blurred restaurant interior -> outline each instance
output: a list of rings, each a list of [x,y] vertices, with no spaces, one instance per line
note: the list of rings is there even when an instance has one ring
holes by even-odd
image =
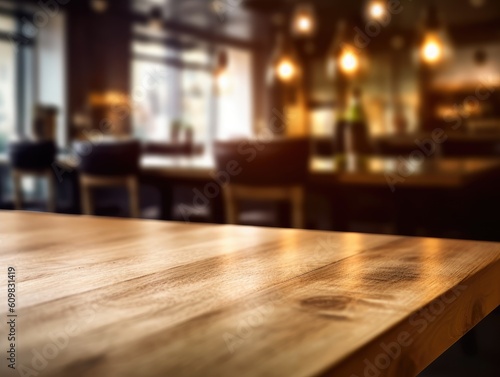
[[[104,0],[0,1],[0,115],[1,209],[19,208],[66,213],[91,213],[108,216],[128,216],[196,222],[235,223],[292,227],[294,215],[300,228],[494,240],[500,240],[497,228],[500,139],[500,6],[492,0],[390,1],[355,1],[183,0],[108,1]],[[233,151],[242,158],[242,172],[229,176],[218,152],[233,140]],[[241,197],[219,194],[227,180],[229,186],[254,186]],[[276,172],[263,173],[259,164],[252,159],[273,159]],[[299,188],[295,194],[265,191],[270,187],[291,186]],[[114,177],[114,181],[84,180],[95,175]],[[303,140],[302,147],[286,146],[287,141]],[[127,154],[128,169],[123,168],[122,153]]]
[[[229,224],[488,241],[500,241],[500,41],[500,3],[496,0],[307,0],[11,0],[0,0],[0,209],[208,223]]]

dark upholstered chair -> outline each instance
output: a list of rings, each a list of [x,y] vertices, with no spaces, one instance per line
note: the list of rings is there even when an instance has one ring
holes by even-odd
[[[25,176],[34,176],[46,178],[48,186],[48,196],[47,209],[51,212],[55,212],[55,190],[52,169],[52,165],[56,156],[56,147],[54,142],[50,141],[40,141],[40,142],[24,140],[15,142],[9,143],[9,158],[10,160],[14,191],[14,205],[15,209],[21,209],[23,200],[21,180]]]
[[[97,187],[116,187],[123,186],[128,190],[130,213],[132,217],[140,217],[138,182],[139,163],[141,151],[141,147],[138,141],[130,140],[125,141],[109,141],[96,143],[82,142],[75,142],[74,149],[80,159],[79,167],[80,183],[83,213],[89,215],[93,214],[94,208],[91,192],[92,188]]]
[[[291,209],[291,217],[290,222],[293,227],[304,228],[304,213],[303,209],[304,193],[304,184],[307,178],[309,163],[309,141],[305,139],[284,139],[267,142],[254,142],[247,140],[215,143],[215,151],[218,171],[225,171],[229,169],[239,173],[230,175],[230,181],[223,187],[227,222],[234,224],[240,223],[239,210],[239,202],[246,200],[260,201],[287,202]]]

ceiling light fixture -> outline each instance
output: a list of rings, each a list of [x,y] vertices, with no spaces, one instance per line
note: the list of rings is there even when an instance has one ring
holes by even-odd
[[[450,45],[448,34],[445,28],[440,21],[435,7],[430,7],[428,10],[427,17],[421,39],[419,55],[423,62],[428,65],[435,65],[441,63],[451,55],[451,43]]]
[[[344,74],[349,75],[353,75],[359,70],[360,64],[359,58],[357,53],[355,49],[349,46],[345,46],[342,51],[339,58],[339,67]]]
[[[163,27],[163,12],[161,7],[156,6],[151,9],[150,13],[149,22],[149,27],[150,27],[157,30],[161,30]]]
[[[438,36],[430,33],[428,33],[425,37],[421,50],[421,54],[422,58],[426,63],[433,64],[438,63],[443,57],[443,50],[444,48],[442,43]]]
[[[217,92],[220,94],[229,91],[231,82],[230,75],[228,70],[229,62],[227,51],[223,50],[218,53],[217,57],[216,68],[214,73],[216,86],[217,86]]]
[[[296,6],[292,17],[292,34],[296,36],[310,36],[314,34],[316,29],[316,18],[313,6],[307,3],[303,3]]]
[[[341,19],[337,25],[337,29],[328,54],[327,65],[327,72],[330,77],[335,78],[338,74],[347,77],[352,77],[360,73],[366,65],[366,59],[362,51],[354,46],[353,41],[354,39],[353,28],[348,25],[347,21]]]
[[[371,0],[368,5],[368,16],[370,19],[379,20],[383,18],[387,11],[386,4],[386,2],[382,0]]]
[[[276,77],[280,81],[284,83],[290,83],[298,77],[300,73],[298,61],[291,45],[285,38],[284,34],[279,34],[277,38],[276,48],[271,63],[269,79],[271,80]]]

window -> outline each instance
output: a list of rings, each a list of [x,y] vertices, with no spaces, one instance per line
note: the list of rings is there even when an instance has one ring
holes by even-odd
[[[16,135],[32,135],[34,105],[55,106],[59,111],[57,130],[57,139],[60,145],[64,145],[66,139],[65,114],[66,102],[65,88],[64,23],[65,17],[63,13],[52,16],[44,27],[39,28],[36,38],[30,39],[18,34],[25,16],[16,17],[7,3],[0,1],[0,7],[2,11],[0,15],[0,153],[6,153],[9,141]],[[37,196],[42,187],[33,178],[28,178],[23,181],[23,190],[28,201]],[[11,193],[10,180],[0,180],[0,193],[8,197]],[[40,11],[35,7],[27,7],[22,9],[28,15],[30,11]],[[23,42],[16,45],[16,41]]]
[[[65,117],[66,99],[65,93],[64,34],[64,14],[60,13],[52,17],[46,25],[38,30],[36,39],[31,39],[21,36],[17,32],[20,21],[6,10],[4,15],[0,15],[0,153],[5,152],[9,141],[14,135],[32,135],[34,105],[55,106],[59,111],[57,130],[57,139],[60,145],[64,145],[66,137]],[[15,44],[17,40],[23,40],[23,43]]]
[[[229,74],[231,78],[231,86],[216,97],[212,72],[210,49],[203,41],[194,41],[184,36],[170,36],[165,32],[162,36],[154,35],[167,43],[144,40],[144,31],[134,28],[135,32],[143,36],[133,41],[132,83],[133,123],[134,134],[143,140],[159,142],[170,142],[175,134],[174,126],[193,129],[194,142],[209,147],[211,141],[215,138],[221,139],[236,136],[251,136],[252,130],[251,53],[247,50],[225,47],[229,58]],[[178,140],[182,140],[186,133],[181,131]]]
[[[134,111],[133,121],[135,135],[144,140],[165,142],[172,141],[172,131],[174,124],[182,124],[183,128],[190,127],[194,132],[194,142],[204,143],[209,132],[211,89],[211,76],[201,63],[207,54],[202,51],[181,52],[158,44],[146,44],[135,42],[133,48],[135,58],[132,65],[132,99]],[[180,138],[185,134],[181,133]]]
[[[33,83],[38,82],[37,94],[37,103],[43,106],[55,107],[58,111],[56,130],[56,138],[59,146],[65,146],[67,141],[66,114],[66,83],[65,78],[66,74],[65,59],[65,14],[59,13],[51,17],[49,23],[39,30],[36,47],[37,65],[37,77],[29,77],[29,73],[26,71],[26,83]],[[34,88],[30,87],[25,92],[35,94]],[[29,122],[29,128],[31,131],[32,117],[30,113]]]
[[[17,73],[16,55],[16,51],[15,47],[9,38],[9,33],[14,33],[16,28],[16,22],[14,17],[4,16],[0,16],[0,31],[2,38],[0,38],[0,153],[5,151],[7,147],[8,139],[15,133],[17,121],[16,81]]]
[[[225,48],[228,55],[228,71],[229,83],[227,91],[222,91],[218,98],[217,124],[216,135],[217,139],[226,139],[238,137],[249,137],[253,134],[252,113],[252,76],[251,53],[243,49]]]
[[[6,151],[8,140],[11,135],[15,133],[15,126],[17,121],[16,114],[16,90],[15,92],[16,65],[15,50],[9,42],[0,40],[0,153]]]

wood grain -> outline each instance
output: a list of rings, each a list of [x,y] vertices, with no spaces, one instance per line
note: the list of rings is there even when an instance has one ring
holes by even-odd
[[[492,243],[249,227],[174,223],[126,219],[113,219],[12,212],[0,212],[0,267],[15,266],[18,272],[19,324],[18,363],[32,369],[33,351],[42,353],[57,343],[62,347],[37,373],[41,376],[311,376],[317,375],[364,376],[367,365],[374,365],[382,376],[414,376],[431,362],[500,303],[500,244]],[[397,356],[385,367],[383,354],[390,355],[391,346]],[[6,279],[0,279],[1,300],[5,300]],[[397,348],[393,343],[403,340],[404,346]],[[0,315],[4,316],[6,308],[2,304]]]

